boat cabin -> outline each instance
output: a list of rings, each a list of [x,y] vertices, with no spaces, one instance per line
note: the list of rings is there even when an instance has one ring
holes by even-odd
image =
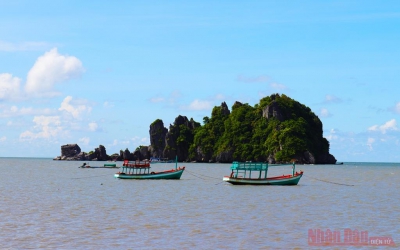
[[[268,163],[260,162],[233,162],[231,168],[231,172],[232,170],[230,177],[233,178],[252,178],[252,173],[253,173],[254,178],[263,179],[267,179],[267,175],[269,166]],[[295,165],[293,162],[293,177],[295,173]],[[254,176],[255,173],[256,176]]]
[[[128,160],[124,160],[124,161],[122,169],[122,173],[129,174],[150,174],[150,161],[146,160],[140,161],[139,160],[131,162]]]

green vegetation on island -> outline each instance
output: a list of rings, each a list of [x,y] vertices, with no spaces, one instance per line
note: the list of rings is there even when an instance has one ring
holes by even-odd
[[[336,158],[329,153],[329,141],[323,137],[323,124],[310,108],[284,95],[274,94],[261,99],[258,104],[252,106],[246,103],[234,102],[231,112],[225,102],[213,108],[211,115],[203,118],[203,124],[179,115],[169,129],[165,128],[162,120],[157,119],[150,124],[150,146],[139,146],[133,153],[126,149],[110,156],[106,154],[105,147],[101,145],[88,155],[82,152],[76,144],[63,145],[61,149],[63,155],[55,159],[102,160],[140,160],[154,157],[172,160],[177,156],[179,161],[210,162],[216,162],[227,163],[235,161],[257,161],[275,163],[290,162],[294,160],[298,163],[315,164],[336,164]]]
[[[224,102],[218,107],[214,107],[210,117],[204,117],[202,125],[185,117],[179,116],[166,135],[166,144],[163,156],[168,157],[175,155],[182,161],[213,162],[254,161],[289,162],[294,159],[301,163],[335,163],[336,159],[329,153],[329,143],[323,136],[323,130],[321,121],[308,107],[284,95],[274,94],[260,100],[254,107],[237,101],[232,107],[231,113]],[[151,147],[159,147],[152,144]]]

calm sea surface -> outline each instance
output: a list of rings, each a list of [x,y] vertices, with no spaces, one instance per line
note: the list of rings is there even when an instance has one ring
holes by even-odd
[[[180,180],[117,180],[113,176],[117,169],[80,169],[81,162],[54,161],[50,159],[0,158],[0,229],[0,249],[295,249],[331,249],[336,247],[312,247],[308,245],[309,229],[334,230],[340,231],[343,242],[344,229],[367,231],[369,236],[390,237],[400,247],[400,164],[380,163],[346,163],[342,165],[298,165],[296,169],[303,169],[305,174],[297,186],[236,186],[222,182],[222,177],[230,173],[230,164],[204,164],[196,163],[177,164],[187,167]],[[172,169],[175,164],[154,164],[152,170]],[[290,173],[290,168],[273,168],[277,174]],[[386,249],[382,246],[378,247],[366,246],[365,249]],[[94,166],[100,166],[105,162],[90,162]],[[336,249],[352,248],[340,246]]]

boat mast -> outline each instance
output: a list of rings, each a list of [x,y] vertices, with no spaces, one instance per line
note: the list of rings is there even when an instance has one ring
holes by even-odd
[[[295,161],[293,161],[293,165],[292,170],[293,168],[292,177],[296,176],[295,175]]]

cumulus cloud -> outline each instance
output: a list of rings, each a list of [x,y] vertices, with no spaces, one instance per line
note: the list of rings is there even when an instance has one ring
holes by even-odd
[[[63,128],[61,126],[60,116],[35,116],[33,120],[35,124],[33,131],[26,131],[20,134],[20,138],[21,140],[42,139],[48,139],[57,137],[59,134],[63,132]]]
[[[331,129],[330,132],[326,137],[326,139],[330,141],[333,140],[337,140],[338,138],[336,131],[333,129]]]
[[[397,123],[395,119],[393,119],[380,126],[378,125],[374,125],[368,128],[368,131],[379,131],[383,134],[384,134],[388,131],[396,131],[398,130],[397,125]]]
[[[98,127],[98,124],[96,122],[92,122],[88,124],[90,132],[91,131],[96,131]]]
[[[375,139],[373,138],[368,138],[367,142],[367,146],[368,146],[370,151],[374,150],[373,149],[372,145],[375,141]]]
[[[210,101],[204,101],[196,99],[196,100],[193,101],[187,106],[181,108],[184,110],[199,111],[204,110],[208,110],[212,109],[212,102]]]
[[[58,53],[57,48],[55,48],[47,52],[38,58],[33,66],[29,72],[27,77],[27,81],[25,86],[25,90],[28,95],[50,97],[57,95],[59,94],[53,91],[53,87],[55,84],[75,78],[79,77],[84,71],[81,61],[77,58],[73,56],[68,56],[62,55]]]
[[[0,100],[9,99],[14,99],[19,97],[20,93],[20,87],[21,79],[17,77],[13,77],[12,75],[7,73],[2,73],[4,74],[0,74]]]
[[[64,111],[70,114],[75,118],[80,118],[80,117],[83,113],[87,113],[91,112],[91,107],[89,107],[82,102],[84,101],[74,101],[72,96],[69,96],[65,97],[59,109],[57,110]]]
[[[54,113],[54,110],[53,110],[49,108],[41,109],[37,109],[30,107],[24,107],[18,108],[18,107],[14,105],[10,107],[5,106],[2,108],[2,112],[0,114],[0,118],[4,118],[21,116],[32,115],[50,115]]]
[[[118,144],[118,140],[114,139],[112,144],[110,145],[114,146],[117,146]]]
[[[323,117],[330,117],[331,115],[329,111],[327,110],[329,109],[323,108],[320,110],[320,116]]]

